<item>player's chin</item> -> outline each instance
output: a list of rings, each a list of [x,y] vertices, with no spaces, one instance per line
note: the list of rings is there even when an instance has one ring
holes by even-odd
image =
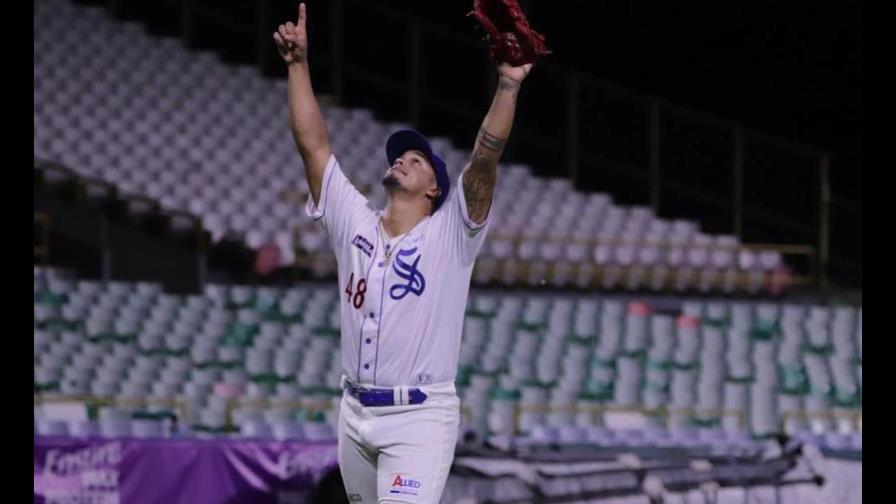
[[[394,172],[391,172],[385,176],[382,180],[382,185],[387,188],[400,187],[400,183]]]

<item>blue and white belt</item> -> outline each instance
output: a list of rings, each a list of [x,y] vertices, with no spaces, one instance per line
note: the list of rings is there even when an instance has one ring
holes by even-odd
[[[343,389],[347,391],[351,396],[355,398],[365,407],[380,406],[411,405],[416,405],[424,403],[427,398],[426,394],[418,388],[402,387],[382,388],[384,387],[370,388],[355,384],[347,379],[343,379]]]

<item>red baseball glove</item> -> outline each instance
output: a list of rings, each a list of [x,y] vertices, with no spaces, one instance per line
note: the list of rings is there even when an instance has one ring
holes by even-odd
[[[530,27],[524,13],[516,0],[474,0],[473,9],[469,14],[475,17],[486,31],[490,58],[497,63],[506,62],[515,67],[534,62],[537,57],[552,53],[544,44],[544,37]]]

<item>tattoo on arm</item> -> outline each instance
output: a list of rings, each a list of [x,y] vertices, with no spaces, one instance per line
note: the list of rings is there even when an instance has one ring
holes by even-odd
[[[474,223],[481,224],[487,216],[492,202],[497,173],[497,166],[498,160],[507,142],[507,138],[501,138],[491,133],[483,126],[479,131],[471,162],[464,171],[462,178],[463,191],[469,216]],[[499,92],[508,92],[515,104],[521,82],[510,78],[503,77],[498,80]]]
[[[492,204],[492,197],[495,187],[495,181],[497,177],[496,167],[477,166],[474,161],[464,173],[463,179],[464,191],[464,198],[467,204],[467,213],[469,213],[471,220],[477,224],[481,224],[485,219]]]
[[[492,151],[501,152],[506,144],[507,139],[498,137],[489,133],[485,128],[481,128],[479,137],[478,138],[478,143],[483,147]]]

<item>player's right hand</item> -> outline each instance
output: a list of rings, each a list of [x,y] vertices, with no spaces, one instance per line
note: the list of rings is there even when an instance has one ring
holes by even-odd
[[[291,22],[279,26],[278,31],[273,34],[274,40],[280,55],[287,64],[298,63],[305,63],[307,56],[306,7],[302,2],[299,6],[298,20],[295,25]]]

